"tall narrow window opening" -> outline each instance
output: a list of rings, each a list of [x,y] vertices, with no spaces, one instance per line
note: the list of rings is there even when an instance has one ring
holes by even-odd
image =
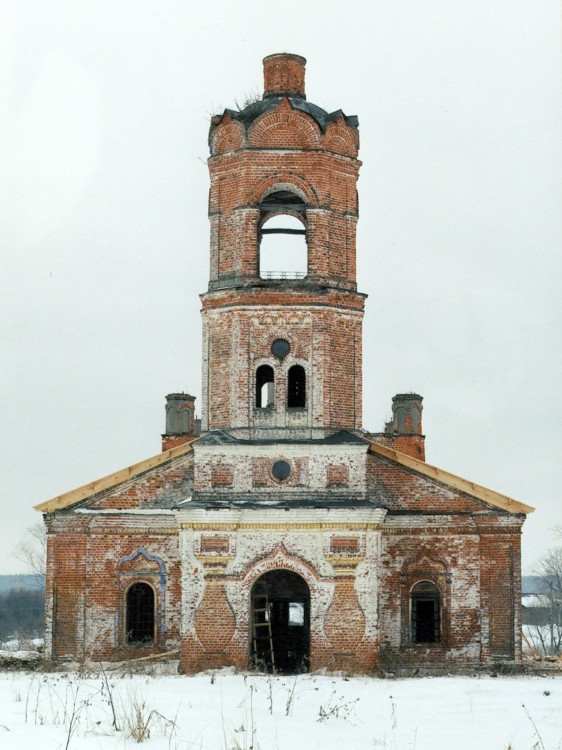
[[[438,587],[434,584],[428,581],[423,581],[416,584],[412,589],[411,596],[412,640],[416,643],[435,643],[440,641],[440,593]]]
[[[151,586],[145,583],[140,582],[134,584],[128,589],[126,597],[126,639],[127,643],[146,643],[153,642],[154,638],[155,622],[155,600],[154,591]]]
[[[306,405],[306,374],[304,368],[300,365],[293,365],[289,370],[288,375],[287,408],[304,408]]]
[[[272,408],[275,402],[274,395],[274,372],[272,367],[268,365],[261,365],[256,372],[256,408]]]

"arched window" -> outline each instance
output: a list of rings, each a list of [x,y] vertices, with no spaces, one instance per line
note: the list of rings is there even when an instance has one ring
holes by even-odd
[[[411,622],[412,642],[417,643],[435,643],[440,641],[440,591],[434,583],[427,581],[423,581],[414,585],[411,591]]]
[[[126,643],[148,643],[154,641],[155,621],[155,597],[153,588],[145,583],[139,582],[133,584],[128,590],[126,596]]]
[[[288,408],[304,408],[306,405],[306,374],[304,368],[300,365],[294,365],[289,370],[288,377],[287,404]]]
[[[260,226],[259,272],[261,278],[278,279],[292,279],[306,276],[308,268],[308,257],[305,216],[306,205],[300,197],[287,190],[279,190],[268,195],[259,205],[261,213]]]
[[[261,365],[256,372],[256,398],[255,402],[256,408],[272,408],[275,402],[274,395],[274,372],[272,367],[268,365]]]

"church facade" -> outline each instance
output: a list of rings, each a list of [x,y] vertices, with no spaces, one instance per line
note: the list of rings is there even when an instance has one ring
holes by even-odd
[[[308,103],[304,92],[305,59],[281,53],[264,58],[264,98],[212,118],[210,132],[210,280],[202,299],[203,337],[201,425],[196,425],[194,398],[185,393],[168,395],[162,453],[39,505],[48,530],[46,653],[54,659],[117,660],[178,651],[183,672],[230,665],[285,673],[320,668],[368,673],[414,666],[450,668],[520,659],[520,538],[528,506],[425,463],[421,396],[401,393],[392,399],[392,420],[381,433],[368,433],[362,426],[362,325],[365,297],[356,284],[357,179],[360,165],[358,119]],[[302,244],[305,260],[301,271],[278,271],[266,268],[266,249],[281,236]]]

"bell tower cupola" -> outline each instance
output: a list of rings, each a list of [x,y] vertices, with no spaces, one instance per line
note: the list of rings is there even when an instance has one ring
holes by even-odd
[[[242,439],[316,439],[343,428],[356,430],[361,428],[361,329],[365,296],[356,290],[356,228],[358,208],[356,184],[360,165],[358,119],[339,110],[330,113],[305,99],[305,58],[285,52],[264,58],[264,91],[262,99],[248,102],[239,110],[228,109],[212,118],[209,136],[211,181],[209,211],[211,228],[209,288],[202,296],[203,344],[202,431],[225,430]]]

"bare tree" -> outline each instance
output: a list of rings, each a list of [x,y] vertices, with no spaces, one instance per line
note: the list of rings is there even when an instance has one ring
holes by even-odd
[[[24,536],[18,543],[15,548],[13,553],[15,557],[26,565],[30,572],[36,577],[37,585],[44,588],[45,584],[46,568],[46,528],[42,522],[38,522],[28,527]]]
[[[530,614],[526,628],[532,645],[538,652],[547,655],[554,655],[562,653],[562,547],[557,547],[548,551],[539,562],[535,570],[540,584],[541,592],[534,596],[534,607],[529,610]]]

